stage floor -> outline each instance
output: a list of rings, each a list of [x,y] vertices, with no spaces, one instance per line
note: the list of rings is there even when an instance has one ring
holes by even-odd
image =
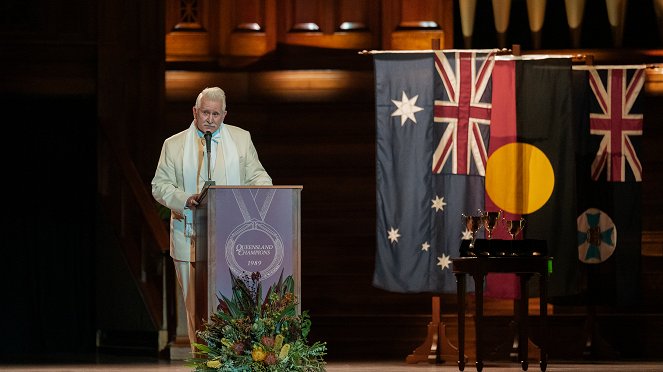
[[[192,371],[181,361],[153,360],[138,358],[133,359],[124,357],[111,361],[107,360],[95,362],[69,363],[65,362],[28,364],[20,362],[13,364],[0,364],[0,371],[61,372],[98,372],[102,371],[113,372],[181,372]],[[357,361],[342,362],[332,361],[327,363],[327,372],[403,372],[416,371],[420,372],[433,371],[437,372],[458,371],[457,366],[443,364],[439,365],[423,363],[413,364],[408,364],[403,361],[383,361],[379,362]],[[594,372],[663,372],[663,362],[589,362],[585,363],[573,362],[560,362],[552,361],[548,366],[547,371],[554,372],[579,371]],[[489,362],[485,362],[483,371],[492,372],[522,371],[519,364],[506,362]],[[530,363],[529,371],[540,371],[538,364]],[[465,371],[477,371],[473,364],[465,366]]]

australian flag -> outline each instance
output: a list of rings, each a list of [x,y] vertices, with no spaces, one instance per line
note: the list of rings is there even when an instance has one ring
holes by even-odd
[[[458,256],[461,240],[469,237],[462,220],[462,214],[477,214],[484,204],[484,180],[488,146],[491,100],[491,75],[494,62],[494,50],[444,50],[432,52],[379,53],[374,55],[376,91],[377,181],[377,243],[376,262],[373,283],[376,287],[395,292],[420,292],[455,293],[456,287],[450,259]]]

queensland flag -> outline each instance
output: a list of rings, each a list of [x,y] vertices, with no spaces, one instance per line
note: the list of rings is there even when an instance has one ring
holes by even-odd
[[[376,287],[395,292],[420,292],[455,293],[456,287],[450,259],[458,256],[461,240],[469,237],[462,220],[462,214],[476,214],[484,205],[484,179],[488,146],[491,100],[491,77],[494,60],[493,51],[445,50],[433,52],[378,53],[374,55],[376,91],[377,243],[376,261],[373,283]]]
[[[576,86],[574,100],[583,114],[578,120],[578,164],[577,168],[578,192],[576,259],[581,263],[589,283],[599,283],[586,289],[595,301],[620,306],[634,306],[640,301],[640,271],[642,214],[641,197],[642,165],[640,160],[643,129],[642,93],[645,79],[645,66],[574,66],[574,81]]]

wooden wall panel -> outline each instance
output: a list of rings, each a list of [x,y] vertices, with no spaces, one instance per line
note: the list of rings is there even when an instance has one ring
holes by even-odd
[[[374,0],[359,0],[351,1],[329,0],[285,0],[280,10],[283,15],[278,41],[290,45],[343,49],[367,49],[378,48],[379,3]]]
[[[288,23],[286,25],[288,32],[307,31],[312,32],[318,32],[329,31],[327,30],[323,30],[324,23],[324,14],[328,5],[327,1],[321,0],[287,0],[285,3],[285,9],[284,16]]]
[[[264,7],[265,1],[257,0],[243,0],[239,1],[238,0],[227,2],[233,5],[231,12],[234,18],[233,27],[235,30],[258,31],[264,28],[264,20],[265,16],[264,11]]]
[[[166,39],[167,61],[217,61],[220,66],[236,66],[247,65],[271,54],[281,45],[286,49],[306,47],[340,50],[399,49],[430,49],[431,39],[441,39],[441,46],[451,47],[453,43],[453,0],[217,0],[167,0]],[[285,58],[292,56],[286,52]]]
[[[215,26],[214,17],[209,16],[213,13],[216,2],[208,0],[169,0],[166,4],[166,61],[206,61],[214,59],[216,49],[214,36],[212,32]]]
[[[383,4],[382,19],[382,48],[398,50],[431,49],[431,40],[440,39],[440,48],[453,48],[453,0],[385,0]]]
[[[399,23],[399,27],[404,28],[435,27],[431,25],[425,25],[425,23],[433,23],[437,24],[436,20],[441,12],[442,11],[441,4],[438,0],[425,0],[407,1],[399,0],[401,18]]]
[[[275,50],[276,46],[276,0],[226,0],[220,2],[220,8],[219,19],[221,20],[218,32],[220,47],[221,56],[238,57],[259,57]]]
[[[338,0],[338,8],[336,28],[337,32],[350,32],[364,35],[365,38],[370,39],[365,41],[366,43],[371,42],[363,48],[377,49],[380,48],[380,6],[379,2],[372,0]]]
[[[337,30],[341,28],[342,23],[347,22],[351,22],[358,23],[358,29],[365,28],[369,29],[370,23],[369,11],[372,9],[369,6],[369,1],[365,0],[338,0],[336,4],[336,23],[335,25]]]

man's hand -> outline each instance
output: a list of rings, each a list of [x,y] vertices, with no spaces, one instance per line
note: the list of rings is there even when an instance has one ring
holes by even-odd
[[[199,204],[198,201],[199,194],[194,194],[187,199],[186,203],[186,207],[190,208],[194,208],[195,207]]]

